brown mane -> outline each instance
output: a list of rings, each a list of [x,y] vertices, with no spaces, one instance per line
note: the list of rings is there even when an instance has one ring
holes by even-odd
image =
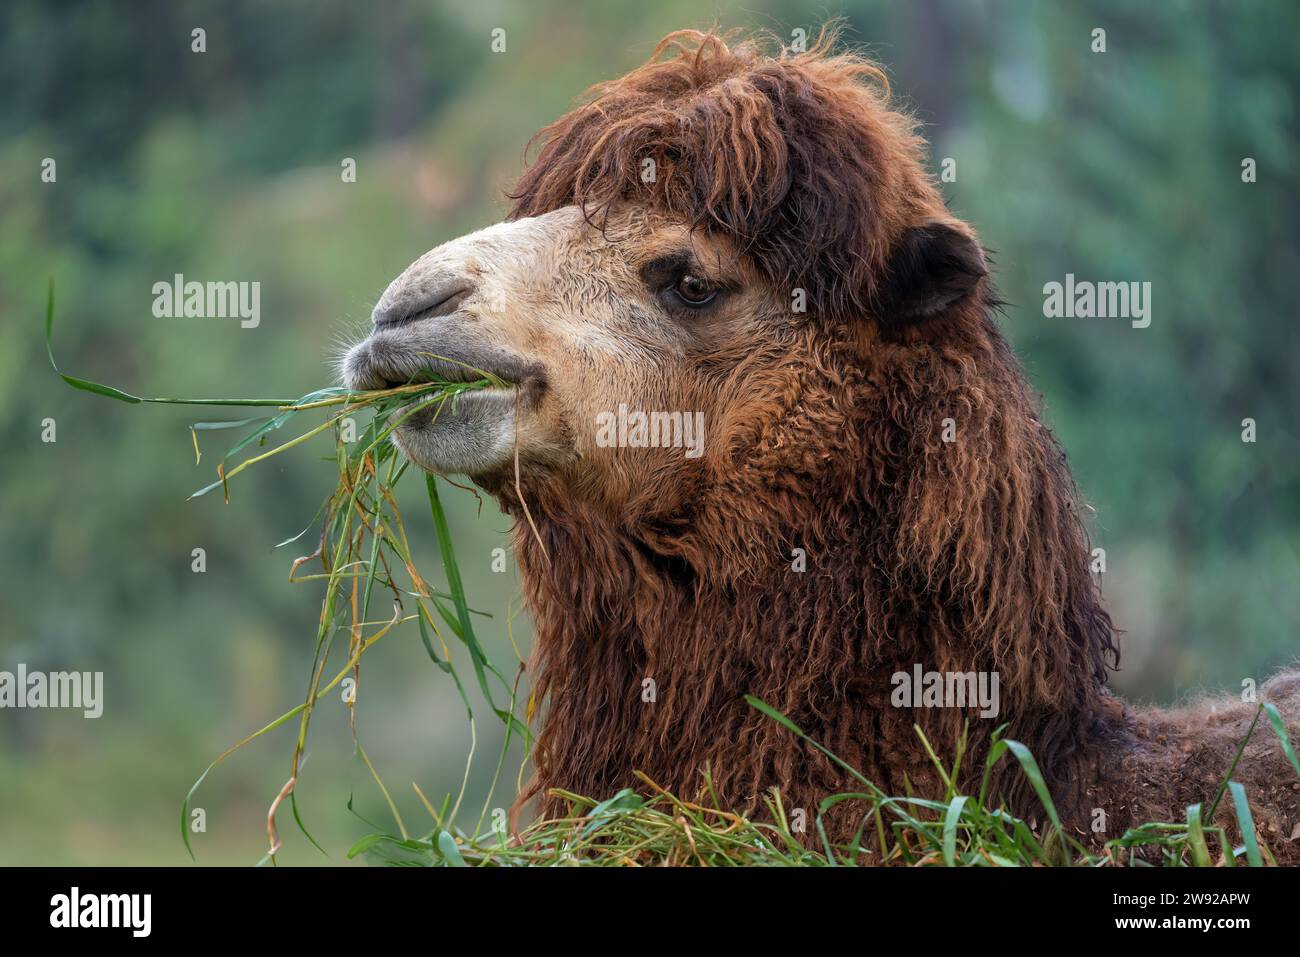
[[[764,55],[757,44],[684,30],[664,38],[649,63],[591,91],[585,102],[538,134],[539,153],[512,193],[514,218],[579,204],[594,221],[621,201],[646,204],[734,240],[776,290],[807,289],[810,318],[783,341],[747,343],[733,380],[746,379],[747,405],[721,425],[727,453],[696,486],[650,488],[617,517],[585,506],[541,482],[525,490],[539,533],[521,521],[515,540],[538,636],[533,667],[538,700],[549,700],[535,755],[538,777],[523,799],[541,794],[543,812],[562,811],[551,786],[605,798],[641,769],[660,785],[695,794],[706,766],[724,804],[754,811],[767,787],[780,786],[785,805],[808,809],[853,784],[839,769],[742,701],[750,693],[781,711],[889,792],[932,791],[937,780],[912,727],[949,756],[968,721],[973,743],[964,768],[976,771],[997,723],[1031,747],[1069,823],[1086,828],[1090,800],[1120,822],[1177,808],[1222,761],[1183,771],[1187,753],[1144,752],[1144,720],[1105,691],[1107,669],[1118,665],[1118,646],[1093,575],[1079,499],[1062,451],[1037,412],[1037,399],[993,320],[998,303],[990,281],[924,324],[890,329],[887,279],[907,270],[905,231],[930,222],[954,223],[924,166],[923,144],[910,117],[890,107],[883,72],[857,55],[833,52],[830,32],[806,52]],[[919,663],[929,670],[999,673],[1002,717],[983,721],[966,708],[900,709],[890,705],[891,675]],[[1038,805],[1026,778],[1005,761],[994,788],[1016,810],[1030,815]],[[1125,794],[1139,780],[1169,780],[1139,801]],[[844,813],[831,831],[847,837],[858,822]],[[807,551],[807,572],[791,571],[793,548]],[[639,690],[653,677],[658,699],[647,704]],[[1138,756],[1120,771],[1110,770],[1110,757]],[[943,441],[944,420],[953,420],[959,440]],[[653,182],[641,180],[646,157],[657,164]],[[513,489],[503,489],[505,507],[520,513]]]
[[[907,115],[884,108],[889,90],[884,73],[871,62],[850,53],[832,53],[835,32],[827,29],[807,52],[765,57],[756,41],[743,41],[730,48],[722,37],[686,29],[664,37],[649,62],[619,79],[590,89],[584,103],[534,136],[540,153],[513,190],[511,217],[533,216],[568,205],[582,205],[593,219],[619,199],[648,204],[702,229],[718,230],[735,239],[776,289],[806,288],[822,314],[850,318],[868,313],[875,279],[883,273],[893,242],[904,226],[944,207],[922,172],[924,144]],[[653,182],[642,181],[643,163],[648,157],[657,165]]]

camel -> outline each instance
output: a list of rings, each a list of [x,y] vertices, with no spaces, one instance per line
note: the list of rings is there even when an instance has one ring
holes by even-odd
[[[464,395],[453,412],[414,414],[394,435],[405,456],[430,473],[466,475],[516,520],[513,543],[536,636],[529,672],[542,710],[534,755],[536,777],[520,797],[545,815],[565,810],[553,787],[600,797],[637,784],[636,770],[672,791],[697,794],[707,768],[716,796],[734,810],[757,812],[770,788],[811,816],[824,796],[854,788],[842,770],[744,700],[759,697],[889,793],[934,794],[941,786],[914,730],[949,754],[966,726],[972,774],[998,725],[1033,751],[1068,831],[1095,844],[1146,820],[1183,820],[1186,806],[1210,800],[1258,708],[1251,702],[1208,700],[1171,712],[1130,706],[1105,687],[1120,647],[1092,570],[1080,496],[1031,386],[996,324],[1001,305],[976,231],[950,214],[928,170],[914,119],[892,106],[883,71],[824,35],[809,51],[767,51],[759,41],[683,30],[664,38],[647,64],[595,89],[538,135],[505,221],[426,251],[391,283],[373,310],[373,330],[345,356],[342,373],[350,388],[377,388],[434,375],[460,380],[486,369],[508,384]],[[1250,795],[1260,836],[1281,863],[1300,864],[1300,784],[1264,720],[1234,773]],[[898,695],[900,674],[995,678],[997,704]],[[1018,814],[1043,817],[1026,777],[1007,760],[994,775],[995,796]],[[1284,673],[1260,687],[1300,742],[1300,673]],[[829,834],[844,840],[860,823],[845,804],[826,819]],[[1232,825],[1226,801],[1216,821]]]

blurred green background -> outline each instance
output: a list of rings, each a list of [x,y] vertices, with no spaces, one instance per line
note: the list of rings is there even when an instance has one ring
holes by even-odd
[[[177,832],[181,799],[207,762],[233,742],[303,699],[320,594],[313,584],[287,584],[290,560],[311,547],[272,548],[308,523],[334,480],[310,447],[240,477],[228,506],[215,496],[187,503],[226,446],[218,435],[196,467],[186,426],[209,411],[126,406],[66,389],[47,368],[40,326],[47,275],[58,281],[57,353],[65,370],[143,394],[297,395],[334,381],[334,361],[389,280],[428,247],[500,218],[527,139],[589,85],[639,64],[668,29],[711,24],[812,33],[829,14],[847,17],[848,37],[887,65],[896,92],[926,121],[936,173],[945,156],[958,161],[949,201],[995,251],[1011,337],[1070,456],[1107,558],[1104,591],[1125,637],[1121,691],[1161,703],[1267,676],[1300,648],[1297,295],[1300,171],[1296,108],[1300,6],[1290,3],[954,2],[741,3],[482,0],[475,3],[7,2],[0,11],[0,455],[0,668],[103,670],[106,711],[94,722],[70,712],[0,711],[0,863],[174,863],[187,860]],[[360,737],[414,832],[430,826],[409,782],[436,800],[459,787],[470,739],[463,708],[410,629],[388,637],[365,657],[358,707]],[[207,812],[207,832],[193,836],[201,863],[255,863],[266,849],[265,812],[289,773],[292,726],[258,741],[210,775],[194,801]],[[298,796],[305,821],[336,862],[370,827],[348,810],[389,827],[384,803],[350,744],[345,708],[333,694],[318,709]],[[530,635],[514,573],[489,570],[509,524],[493,505],[459,494],[449,504],[471,602],[496,616],[479,630],[507,676]],[[1070,272],[1081,279],[1151,281],[1154,320],[1142,331],[1121,322],[1044,319],[1041,286]],[[260,280],[262,321],[155,319],[151,286],[180,272],[193,279]],[[478,748],[462,822],[471,824],[485,797],[502,728],[478,707]],[[439,567],[421,488],[405,482],[405,507],[422,568]],[[281,812],[282,863],[324,862]],[[509,804],[519,759],[513,754],[490,808]],[[40,182],[42,158],[57,160],[57,183]],[[191,572],[192,548],[207,549],[207,573]],[[206,29],[207,53],[191,53],[192,28]],[[1258,182],[1241,182],[1242,158],[1256,159]],[[1257,420],[1258,442],[1240,441],[1244,417]],[[358,181],[342,183],[340,163],[354,157]],[[57,420],[57,442],[40,441],[45,417]],[[1106,53],[1090,51],[1095,27],[1106,29]],[[491,52],[492,29],[505,29],[506,51]]]

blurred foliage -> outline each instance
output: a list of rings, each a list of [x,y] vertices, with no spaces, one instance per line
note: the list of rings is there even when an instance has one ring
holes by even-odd
[[[104,670],[106,713],[94,722],[66,712],[0,711],[0,863],[181,862],[175,819],[185,790],[215,753],[302,699],[320,593],[286,581],[290,560],[313,546],[272,547],[307,525],[333,479],[309,448],[247,478],[228,504],[184,497],[211,479],[219,442],[195,466],[183,409],[126,407],[67,390],[45,367],[40,323],[46,275],[59,282],[58,351],[65,369],[144,394],[298,395],[334,380],[333,362],[390,278],[430,246],[498,219],[528,137],[592,83],[637,65],[668,29],[712,24],[715,11],[681,0],[629,5],[564,0],[463,3],[67,2],[9,0],[0,12],[0,436],[3,440],[0,668]],[[896,91],[927,124],[936,175],[943,157],[958,161],[949,201],[995,252],[1011,336],[1069,453],[1107,555],[1106,594],[1127,639],[1120,690],[1157,701],[1259,679],[1296,656],[1300,605],[1296,535],[1300,528],[1300,353],[1295,344],[1300,217],[1293,3],[951,2],[750,3],[718,6],[719,24],[788,33],[843,13],[852,40],[886,64]],[[358,695],[359,734],[409,820],[422,813],[408,781],[435,800],[458,788],[470,739],[462,707],[409,628],[368,654]],[[283,730],[222,767],[197,794],[209,828],[194,841],[201,862],[255,862],[263,853],[265,811],[288,772],[292,731]],[[375,821],[386,809],[350,745],[343,705],[319,714],[298,798],[308,825],[332,853],[371,829],[344,805]],[[508,520],[467,494],[448,504],[472,604],[494,614],[482,636],[504,671],[530,639],[514,573],[491,574],[491,549],[504,545]],[[174,276],[262,282],[262,324],[154,318],[151,285]],[[1042,286],[1071,272],[1081,279],[1151,281],[1153,324],[1043,318]],[[482,802],[501,728],[482,716],[467,802]],[[432,530],[418,497],[405,508],[427,568],[437,567]],[[282,819],[287,862],[324,860]],[[57,159],[57,183],[40,182],[42,158]],[[192,548],[207,549],[207,573],[190,572]],[[1258,421],[1258,443],[1239,440],[1244,417]],[[207,53],[190,52],[192,28],[207,30]],[[1107,29],[1107,52],[1090,52],[1092,28]],[[1258,161],[1258,183],[1240,181],[1245,156]],[[506,52],[489,51],[492,28],[506,29]],[[357,160],[357,183],[340,180],[344,157]],[[57,443],[40,441],[44,418],[57,420]],[[505,807],[514,792],[511,779],[490,804]]]

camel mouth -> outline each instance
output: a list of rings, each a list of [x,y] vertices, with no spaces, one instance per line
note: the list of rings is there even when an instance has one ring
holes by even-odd
[[[514,453],[516,431],[533,416],[547,383],[540,364],[463,337],[414,335],[410,327],[378,330],[348,352],[342,368],[345,385],[355,391],[376,390],[429,381],[464,382],[489,381],[489,386],[462,393],[445,403],[412,401],[394,414],[400,421],[392,439],[417,466],[437,474],[463,474],[472,477],[499,469]]]
[[[488,380],[490,385],[481,392],[488,394],[507,393],[534,402],[545,387],[545,377],[540,365],[495,349],[476,345],[441,342],[412,342],[396,331],[378,331],[351,349],[345,357],[342,370],[345,386],[354,391],[371,391],[436,381],[466,383]]]

